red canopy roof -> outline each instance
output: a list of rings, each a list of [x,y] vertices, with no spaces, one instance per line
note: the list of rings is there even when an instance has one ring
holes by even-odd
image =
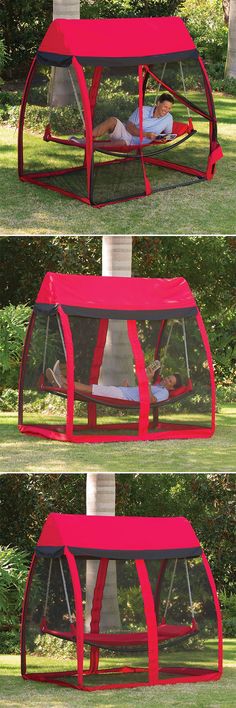
[[[119,59],[128,58],[135,60],[137,64],[139,59],[146,60],[168,55],[179,54],[186,52],[197,52],[194,43],[182,19],[178,17],[131,18],[86,20],[56,19],[51,23],[39,48],[39,52],[45,54],[52,54],[67,57],[76,56],[82,64],[92,64],[94,59],[101,58],[100,64],[111,63],[106,60],[114,58],[116,64]]]
[[[200,543],[189,521],[185,517],[163,518],[115,516],[91,516],[51,513],[46,520],[36,547],[44,551],[67,547],[71,548],[79,555],[83,555],[84,551],[94,556],[97,551],[114,551],[113,556],[117,556],[118,552],[124,552],[131,555],[144,555],[149,552],[153,552],[157,556],[168,551],[178,551],[182,556],[187,554],[184,552],[195,551],[195,555],[199,555],[201,551]]]
[[[196,303],[190,288],[186,280],[180,277],[172,278],[138,278],[80,275],[70,275],[50,272],[45,275],[36,300],[36,304],[55,305],[60,304],[66,309],[71,307],[79,310],[98,311],[123,313],[127,312],[174,311],[185,310],[186,314],[192,314],[192,310],[196,311]]]

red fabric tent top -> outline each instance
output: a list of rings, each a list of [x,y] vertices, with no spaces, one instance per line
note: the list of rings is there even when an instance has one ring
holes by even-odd
[[[196,51],[194,43],[182,19],[178,17],[131,18],[86,20],[56,19],[50,25],[39,47],[39,52],[63,56],[75,56],[81,61],[89,64],[92,58],[111,58],[115,59],[149,57],[179,53]]]
[[[47,517],[36,548],[68,547],[72,549],[77,549],[81,553],[85,548],[87,552],[96,549],[101,552],[110,550],[131,552],[160,551],[194,549],[200,549],[200,543],[189,521],[185,517],[163,518],[115,516],[90,516],[52,513]]]
[[[187,281],[181,277],[168,279],[154,278],[132,278],[124,277],[67,275],[65,274],[48,272],[44,278],[36,300],[36,304],[58,305],[93,310],[115,311],[119,312],[126,311],[138,311],[175,310],[196,308],[196,303]]]

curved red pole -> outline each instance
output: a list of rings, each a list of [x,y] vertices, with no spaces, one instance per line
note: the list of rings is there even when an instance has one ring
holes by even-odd
[[[149,421],[150,401],[149,385],[145,369],[145,363],[143,351],[138,337],[136,321],[134,320],[128,320],[127,322],[128,334],[134,358],[140,395],[140,403],[139,426],[139,439],[146,439]]]
[[[86,160],[87,182],[87,189],[89,201],[91,198],[91,174],[93,154],[92,122],[90,101],[87,86],[83,69],[76,58],[77,57],[73,57],[72,64],[74,68],[76,73],[79,86],[84,109],[84,114],[86,133]]]
[[[215,381],[213,363],[211,351],[207,334],[203,320],[199,311],[196,318],[205,348],[209,367],[210,380],[211,384],[211,425],[212,435],[215,431],[215,424],[216,402],[216,396]]]
[[[36,66],[37,57],[35,56],[32,62],[26,81],[23,94],[22,99],[19,118],[18,135],[18,173],[19,177],[23,176],[24,167],[23,160],[23,134],[25,114],[26,105],[30,87],[33,76]]]
[[[63,310],[61,306],[59,305],[57,310],[61,321],[65,345],[67,357],[67,409],[66,432],[67,439],[71,442],[73,437],[74,404],[74,351],[73,342],[69,320],[68,316]]]
[[[28,602],[28,598],[32,581],[34,568],[37,562],[37,558],[36,553],[34,553],[31,562],[27,578],[26,584],[22,606],[21,618],[20,635],[20,640],[21,662],[21,673],[24,678],[26,671],[26,647],[25,626],[25,622]]]
[[[210,566],[203,551],[202,556],[203,562],[209,582],[212,591],[216,613],[217,618],[218,636],[218,666],[219,678],[222,674],[223,666],[223,641],[222,620],[220,606],[217,593],[215,582],[211,571]]]
[[[23,421],[23,389],[25,369],[28,353],[31,341],[31,338],[35,322],[36,316],[35,312],[32,312],[27,331],[25,339],[20,367],[19,377],[18,384],[18,426],[22,425]]]
[[[144,560],[137,560],[135,561],[144,603],[144,609],[147,627],[148,637],[148,649],[149,671],[149,685],[156,685],[158,682],[158,631],[153,596],[146,565]]]
[[[84,628],[83,613],[82,594],[79,573],[77,568],[76,561],[74,556],[66,546],[64,552],[65,556],[67,560],[71,576],[72,583],[74,595],[75,604],[76,620],[76,639],[77,661],[77,668],[78,684],[80,688],[83,687],[83,670],[84,648]]]

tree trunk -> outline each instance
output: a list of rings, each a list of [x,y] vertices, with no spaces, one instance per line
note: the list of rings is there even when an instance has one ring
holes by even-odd
[[[72,85],[68,72],[65,68],[57,67],[53,73],[52,80],[53,86],[51,94],[51,106],[56,107],[61,107],[69,105],[75,106],[76,102]],[[53,0],[53,19],[57,19],[61,18],[68,19],[80,19],[80,0]]]
[[[109,324],[108,339],[105,349],[101,374],[99,381],[109,384],[119,384],[124,376],[132,379],[133,368],[132,355],[130,355],[130,345],[128,341],[126,326],[122,321],[115,321]],[[132,252],[132,236],[103,236],[102,271],[102,276],[131,276]],[[115,474],[99,474],[87,473],[87,514],[104,515],[115,515]],[[117,594],[116,562],[110,562],[106,581],[100,626],[101,630],[120,628],[120,619]],[[86,565],[86,602],[85,623],[86,631],[90,630],[91,606],[98,565],[96,561],[88,561]]]
[[[115,516],[115,475],[107,473],[103,474],[95,473],[87,473],[86,503],[86,513],[89,515],[108,515]],[[120,618],[117,597],[117,588],[116,565],[115,560],[109,563],[104,593],[100,624],[100,631],[105,631],[111,628],[120,629]],[[90,627],[92,601],[98,566],[98,561],[90,560],[86,564],[86,600],[85,623],[85,631],[89,631]],[[96,539],[94,539],[94,544],[96,547]]]
[[[225,71],[225,76],[235,78],[236,80],[236,0],[230,0],[229,15],[229,20],[228,25],[229,29],[228,36],[228,45],[226,62]]]
[[[114,320],[109,323],[106,343],[100,375],[99,382],[105,385],[121,385],[123,380],[128,378],[130,384],[134,384],[133,363],[133,359],[129,340],[127,332],[127,325],[126,321]],[[131,276],[132,254],[132,236],[103,236],[102,257],[102,276]]]

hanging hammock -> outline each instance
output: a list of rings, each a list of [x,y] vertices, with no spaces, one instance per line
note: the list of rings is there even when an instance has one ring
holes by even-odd
[[[188,625],[167,624],[166,619],[171,597],[178,560],[175,558],[175,562],[163,618],[158,625],[158,639],[160,642],[172,640],[177,640],[195,635],[198,631],[198,626],[195,619],[191,589],[187,561],[185,558],[184,561],[192,622]],[[118,632],[104,633],[91,631],[84,633],[84,643],[89,645],[108,649],[114,647],[139,646],[147,646],[148,642],[148,636],[147,632]],[[47,612],[50,586],[52,565],[52,559],[50,559],[45,601],[44,612],[40,625],[40,629],[43,634],[48,634],[63,639],[71,641],[76,641],[76,626],[72,615],[63,567],[61,559],[59,559],[59,563],[70,626],[70,630],[66,631],[59,631],[49,628],[47,622]]]
[[[140,407],[140,402],[129,400],[110,397],[99,396],[75,392],[74,393],[74,399],[77,401],[100,404],[116,408],[139,409]],[[185,395],[190,393],[192,390],[192,382],[190,378],[185,385],[181,386],[176,389],[169,391],[169,398],[163,401],[158,402],[158,401],[150,403],[151,408],[167,405],[173,401],[180,399]],[[67,398],[68,392],[66,388],[55,387],[45,383],[44,375],[42,373],[39,380],[39,390],[57,395],[63,398]]]
[[[161,137],[157,138],[149,143],[145,143],[136,145],[130,145],[120,144],[108,139],[104,140],[93,140],[93,151],[110,154],[116,156],[127,154],[132,157],[139,157],[141,149],[158,145],[163,145],[166,146],[157,151],[148,152],[149,156],[165,152],[177,145],[181,144],[197,132],[193,127],[191,118],[190,117],[188,123],[185,123],[174,121],[173,126],[173,137],[167,140]],[[62,144],[86,150],[86,140],[82,138],[60,138],[53,135],[51,131],[50,122],[45,128],[43,139],[47,142],[52,142]]]

